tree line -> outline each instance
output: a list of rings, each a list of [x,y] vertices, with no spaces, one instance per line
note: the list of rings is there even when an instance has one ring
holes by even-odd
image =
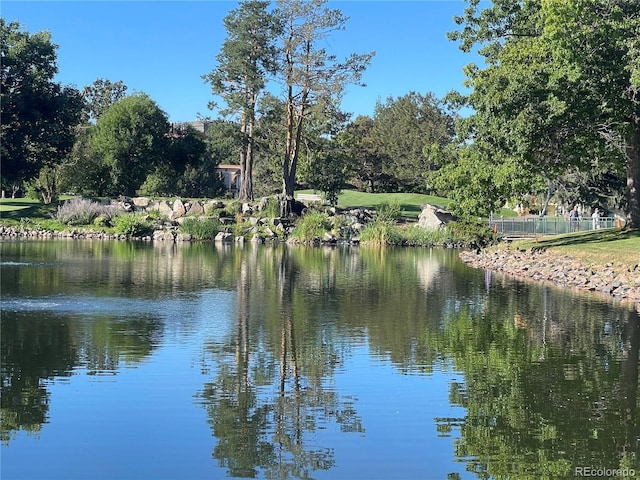
[[[29,34],[16,22],[1,22],[2,60],[2,189],[13,194],[25,189],[51,202],[59,192],[68,191],[86,195],[154,195],[217,196],[225,191],[214,170],[219,163],[237,163],[241,168],[240,200],[279,193],[290,202],[297,187],[321,190],[331,202],[344,186],[372,192],[402,191],[438,194],[452,199],[452,211],[464,217],[487,215],[509,202],[518,203],[531,194],[545,197],[544,213],[551,198],[567,206],[579,203],[626,211],[631,225],[640,225],[640,94],[640,4],[633,0],[587,0],[569,5],[560,0],[497,0],[487,8],[474,0],[454,22],[461,28],[448,34],[465,52],[475,49],[486,59],[483,66],[471,64],[464,69],[470,93],[451,92],[442,100],[429,93],[410,92],[400,97],[377,101],[373,115],[352,117],[338,107],[347,85],[361,85],[363,73],[374,58],[374,52],[357,53],[340,60],[325,49],[323,39],[346,27],[348,18],[322,0],[241,1],[223,20],[227,35],[217,55],[214,69],[201,76],[211,87],[216,118],[207,120],[206,132],[198,132],[186,125],[172,125],[153,99],[141,92],[128,93],[123,82],[100,79],[80,90],[56,83],[56,47],[47,31]]]

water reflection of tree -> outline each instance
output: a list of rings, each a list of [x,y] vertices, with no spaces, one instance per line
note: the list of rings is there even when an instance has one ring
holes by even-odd
[[[2,382],[2,389],[0,397],[1,426],[0,433],[2,442],[8,442],[13,434],[20,429],[36,436],[47,419],[49,404],[49,394],[42,380],[59,375],[68,375],[77,360],[77,350],[72,346],[67,328],[59,326],[54,319],[45,319],[35,322],[25,321],[15,314],[10,315],[3,313],[0,364]]]
[[[40,311],[22,313],[2,312],[2,326],[0,364],[2,383],[0,399],[0,441],[9,442],[13,434],[20,430],[37,435],[48,420],[50,397],[46,382],[71,375],[74,370],[84,368],[88,374],[109,372],[115,374],[121,363],[137,363],[150,354],[162,333],[158,318],[144,316],[127,320],[108,318],[96,318],[91,321],[80,318],[71,318]]]
[[[232,476],[255,477],[261,469],[269,478],[310,478],[313,471],[330,469],[334,464],[333,449],[314,446],[313,437],[314,431],[335,420],[346,432],[362,432],[363,428],[351,401],[342,399],[335,391],[326,385],[342,355],[337,345],[322,341],[323,333],[313,319],[314,303],[304,294],[305,284],[298,265],[290,251],[283,248],[265,252],[258,265],[258,253],[251,251],[242,257],[238,272],[236,332],[229,344],[214,349],[218,366],[215,381],[206,385],[200,395],[208,412],[214,435],[219,440],[212,453]],[[254,312],[251,308],[255,303],[261,306]]]
[[[450,400],[468,411],[465,419],[439,419],[441,432],[459,426],[461,436],[456,442],[456,454],[467,462],[468,468],[482,478],[573,478],[573,467],[632,468],[640,472],[638,453],[640,433],[637,420],[638,362],[640,337],[638,313],[593,302],[577,302],[570,295],[547,292],[547,303],[538,301],[534,309],[531,302],[540,298],[538,287],[521,285],[517,292],[506,292],[485,304],[482,313],[463,307],[447,318],[442,335],[432,339],[445,354],[453,358],[455,368],[464,373],[465,383],[451,385]]]
[[[258,405],[258,392],[250,373],[249,312],[250,307],[248,297],[251,286],[251,279],[248,261],[240,262],[237,284],[237,306],[235,334],[229,344],[224,345],[222,351],[215,352],[219,360],[217,378],[211,383],[205,384],[203,391],[199,395],[207,411],[210,424],[218,442],[213,451],[213,457],[219,460],[220,464],[227,468],[230,476],[239,477],[257,477],[258,468],[266,468],[271,462],[273,449],[271,445],[264,437],[268,424],[270,404]],[[256,356],[256,362],[262,363],[260,357]]]
[[[453,302],[451,292],[456,292],[461,301],[477,294],[471,291],[475,284],[468,276],[456,275],[453,269],[459,260],[451,258],[454,253],[443,250],[360,248],[349,256],[348,274],[339,284],[340,302],[335,307],[342,321],[347,323],[354,331],[367,331],[367,341],[374,354],[387,357],[399,369],[404,372],[430,373],[438,359],[438,354],[424,335],[424,331],[435,331]]]

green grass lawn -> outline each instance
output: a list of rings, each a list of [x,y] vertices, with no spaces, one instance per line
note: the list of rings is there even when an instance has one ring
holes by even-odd
[[[516,242],[512,245],[523,249],[544,248],[569,255],[595,263],[604,263],[613,262],[633,266],[640,264],[640,229],[630,230],[623,230],[616,228],[602,230],[596,230],[544,237],[536,241],[530,240]]]
[[[343,208],[367,208],[376,209],[380,204],[397,202],[400,204],[403,216],[408,219],[417,219],[421,211],[421,206],[426,203],[446,209],[451,202],[448,198],[430,195],[414,193],[371,193],[361,192],[354,190],[343,190],[338,199],[338,207]],[[514,217],[518,214],[511,209],[503,209],[496,215],[506,217]],[[300,190],[295,193],[318,193],[311,190]]]
[[[427,203],[441,207],[445,209],[449,202],[446,198],[428,195],[412,193],[368,193],[349,190],[345,190],[338,198],[338,207],[343,208],[361,207],[374,209],[384,203],[392,204],[397,202],[400,205],[403,217],[416,219],[421,211],[421,206]]]

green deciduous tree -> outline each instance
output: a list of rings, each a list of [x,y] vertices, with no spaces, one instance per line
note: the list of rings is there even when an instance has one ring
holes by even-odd
[[[177,194],[192,197],[211,197],[222,193],[224,186],[216,176],[215,171],[216,166],[231,155],[231,150],[237,151],[232,141],[225,136],[220,126],[226,126],[225,122],[216,122],[209,125],[208,133],[215,136],[219,142],[207,142],[207,138],[190,126],[174,132],[170,142],[169,157],[172,166],[178,173],[176,182],[174,177],[172,181]]]
[[[393,179],[393,189],[402,191],[425,192],[425,173],[437,168],[438,164],[425,148],[434,145],[443,147],[451,141],[454,131],[453,117],[444,111],[442,103],[431,94],[422,95],[413,91],[396,99],[388,98],[385,103],[378,102],[375,108],[373,123],[369,136],[378,155],[389,160],[383,164],[383,173]]]
[[[336,140],[351,161],[351,169],[353,173],[353,182],[359,190],[371,193],[380,190],[386,190],[389,177],[384,172],[389,170],[387,167],[388,157],[378,151],[375,140],[371,133],[373,129],[373,119],[367,116],[356,116],[354,121],[350,123],[336,136]]]
[[[107,79],[98,78],[90,85],[84,87],[82,93],[85,103],[85,113],[89,119],[96,120],[112,105],[126,96],[127,86],[121,81],[112,82]]]
[[[268,75],[276,73],[277,50],[275,46],[275,40],[280,32],[280,23],[278,17],[268,12],[269,1],[248,0],[240,3],[239,8],[230,12],[224,19],[227,36],[217,57],[218,66],[203,78],[211,84],[214,95],[222,97],[228,107],[223,113],[231,113],[238,116],[242,139],[240,151],[241,183],[238,197],[242,200],[253,200],[253,169],[255,145],[254,136],[257,102],[266,85]]]
[[[72,147],[74,139],[74,127],[79,123],[82,101],[80,94],[76,89],[63,86],[53,80],[57,70],[56,45],[51,42],[51,35],[47,32],[28,33],[16,22],[7,23],[4,19],[0,19],[1,88],[0,113],[2,120],[0,127],[0,152],[2,176],[2,188],[12,188],[12,194],[17,193],[23,181],[34,178],[44,166],[54,167]]]
[[[162,161],[156,164],[152,172],[147,175],[144,182],[138,191],[138,194],[156,196],[171,196],[180,195],[193,197],[212,195],[217,192],[212,186],[215,182],[215,163],[209,161],[205,136],[190,125],[173,125],[166,144],[167,150]]]
[[[76,140],[71,151],[59,167],[59,187],[61,192],[70,192],[81,195],[92,196],[101,196],[106,195],[110,185],[110,175],[108,166],[102,161],[102,157],[97,153],[92,142],[92,136],[95,126],[83,125],[76,128]]]
[[[170,129],[166,114],[147,95],[139,93],[123,98],[106,110],[97,122],[92,141],[94,147],[109,168],[111,176],[111,193],[127,195],[133,195],[148,175],[163,158],[167,151],[168,135]]]
[[[484,153],[481,145],[478,141],[475,145],[453,145],[442,150],[432,148],[431,153],[436,155],[442,166],[439,170],[429,173],[427,179],[436,191],[452,200],[448,207],[456,216],[466,219],[472,219],[478,216],[487,216],[499,210],[509,199],[531,193],[538,193],[544,189],[544,183],[541,176],[524,168],[523,164],[512,157],[506,158]]]
[[[456,20],[463,28],[450,36],[460,41],[464,51],[478,45],[487,62],[484,70],[472,65],[467,67],[468,85],[474,89],[466,100],[476,113],[471,117],[468,140],[485,142],[478,154],[512,162],[522,162],[528,170],[535,171],[550,182],[572,168],[591,169],[594,162],[601,166],[606,163],[626,173],[628,221],[631,225],[640,226],[640,105],[639,86],[640,3],[633,0],[587,0],[572,2],[557,0],[496,0],[490,7],[482,8],[477,1],[471,0],[464,16]]]
[[[315,190],[323,191],[326,201],[333,205],[337,204],[338,196],[346,181],[350,178],[351,172],[352,162],[345,152],[335,140],[331,140],[324,138],[320,138],[312,151],[308,151],[304,162],[301,166],[301,177],[303,177],[307,185]]]

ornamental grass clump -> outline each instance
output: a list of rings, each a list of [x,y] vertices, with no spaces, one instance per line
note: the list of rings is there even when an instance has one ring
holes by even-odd
[[[324,212],[309,212],[300,218],[296,226],[291,234],[292,237],[302,242],[312,242],[317,239],[321,239],[325,233],[331,230],[332,226],[328,215]]]
[[[400,218],[402,210],[401,204],[396,199],[391,201],[385,201],[379,204],[377,210],[377,219],[384,222],[395,222]]]
[[[403,229],[402,234],[404,244],[410,246],[441,246],[455,241],[450,231],[446,228],[426,229],[417,225],[411,225]]]
[[[362,231],[360,235],[360,241],[365,244],[376,245],[398,245],[402,243],[402,235],[399,227],[392,221],[376,219],[377,220],[367,225]]]
[[[194,240],[214,240],[217,234],[220,230],[220,223],[218,219],[212,218],[208,218],[186,217],[180,227],[180,232],[191,235]]]
[[[280,205],[278,199],[274,197],[269,197],[266,201],[265,205],[262,211],[263,216],[267,218],[276,218],[280,216]]]
[[[64,202],[57,210],[53,216],[58,222],[68,225],[91,225],[97,217],[101,217],[108,223],[116,214],[116,209],[109,205],[102,205],[99,203],[88,199],[80,198],[74,198]]]

